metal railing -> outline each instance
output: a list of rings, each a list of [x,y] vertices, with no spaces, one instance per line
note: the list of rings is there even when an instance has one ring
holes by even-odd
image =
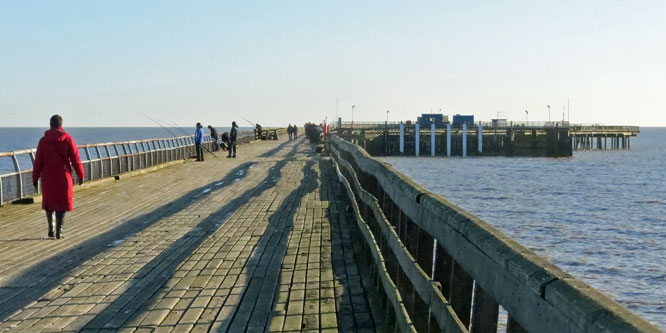
[[[172,161],[185,159],[194,155],[194,136],[180,136],[182,137],[163,138],[79,145],[78,148],[85,174],[85,181],[91,181],[120,175],[124,173],[147,168]],[[11,159],[14,170],[0,175],[0,205],[17,200],[26,198],[36,194],[41,194],[41,180],[36,192],[32,182],[32,171],[36,152],[36,148],[17,151],[7,152],[0,152],[0,159]],[[238,144],[254,141],[254,132],[239,132]],[[204,148],[212,150],[213,142],[209,134],[204,135]],[[76,174],[72,173],[75,184],[78,180]],[[30,165],[24,165],[28,160],[29,156]]]
[[[589,124],[575,124],[570,127],[570,131],[579,133],[590,132],[623,132],[640,133],[640,126],[621,126],[613,125]]]
[[[369,257],[375,284],[383,291],[386,308],[392,312],[396,327],[401,331],[438,332],[497,332],[500,306],[508,313],[506,325],[507,332],[588,332],[597,331],[620,332],[659,332],[656,328],[611,299],[563,271],[504,235],[490,225],[448,202],[440,196],[431,193],[387,165],[370,157],[364,150],[333,135],[328,142],[338,176],[347,193],[358,231],[351,234],[363,249],[364,256]]]

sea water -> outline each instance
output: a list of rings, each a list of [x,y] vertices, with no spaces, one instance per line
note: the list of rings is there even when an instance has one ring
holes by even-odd
[[[520,243],[566,271],[604,293],[666,331],[666,128],[642,128],[638,137],[631,139],[631,150],[575,151],[572,158],[440,157],[390,157],[381,159],[426,188],[486,221]]]

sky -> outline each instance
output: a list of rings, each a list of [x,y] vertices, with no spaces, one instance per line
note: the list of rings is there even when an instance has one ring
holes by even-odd
[[[259,123],[266,127],[336,119],[351,120],[353,110],[354,121],[385,121],[387,116],[390,121],[413,120],[422,113],[473,114],[479,121],[498,117],[519,121],[562,120],[563,116],[574,123],[617,125],[666,126],[666,1],[563,0],[557,1],[214,1],[60,1],[1,0],[0,5],[0,126],[47,126],[51,114],[63,115],[66,126],[157,126],[149,117],[181,124],[208,123],[223,125],[235,120],[240,124]]]

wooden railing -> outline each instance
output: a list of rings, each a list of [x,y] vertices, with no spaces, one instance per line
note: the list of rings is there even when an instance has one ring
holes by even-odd
[[[506,329],[511,332],[579,332],[602,331],[627,332],[659,332],[656,328],[614,301],[553,265],[504,235],[493,227],[418,185],[389,166],[372,158],[361,148],[332,135],[329,140],[329,149],[351,201],[358,228],[374,260],[374,271],[386,297],[388,307],[394,315],[396,327],[402,331],[497,332],[500,305],[508,314]]]

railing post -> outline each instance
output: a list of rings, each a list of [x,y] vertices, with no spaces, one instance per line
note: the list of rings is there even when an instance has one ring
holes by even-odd
[[[127,148],[129,151],[128,158],[128,162],[130,158],[131,160],[131,169],[134,170],[136,169],[135,164],[134,156],[134,152],[133,151],[130,143],[127,143]],[[129,169],[128,171],[130,171]]]
[[[127,147],[126,149],[125,144],[121,144],[121,146],[123,150],[123,154],[125,158],[126,162],[126,166],[127,172],[130,171],[130,163],[129,156],[127,152]],[[121,171],[122,173],[122,170]]]
[[[448,123],[446,125],[446,142],[447,156],[450,157],[451,155],[451,125],[452,124]]]
[[[116,153],[116,156],[119,162],[118,174],[122,173],[122,161],[118,148],[116,144],[113,145],[113,146]]]
[[[22,176],[20,166],[17,158],[15,153],[12,153],[12,159],[16,170],[18,174],[18,183],[19,194],[18,198],[20,199],[23,198],[23,193],[24,195]]]
[[[420,146],[420,126],[417,122],[417,124],[415,124],[415,156],[419,156]]]
[[[478,152],[481,153],[482,153],[483,149],[483,127],[482,123],[479,123],[478,128],[477,134],[478,138]]]
[[[90,173],[89,177],[92,182],[93,178],[94,170],[93,164],[91,159],[90,154],[88,147],[85,147],[84,150],[86,154],[86,159],[87,157],[89,167],[90,169]],[[85,179],[85,174],[84,177]]]
[[[34,169],[35,155],[36,149],[34,149],[30,151],[29,155],[31,159],[32,168],[34,172]],[[36,192],[34,193],[39,194],[41,191],[41,176],[40,179],[38,181],[38,185],[36,189],[35,190]],[[2,200],[0,196],[0,205],[2,204]],[[2,191],[1,184],[0,185],[0,192]],[[0,180],[0,184],[2,182],[1,178]]]
[[[464,123],[462,125],[462,156],[465,157],[467,156],[467,125],[468,124]]]
[[[435,156],[435,124],[433,123],[431,123],[431,156]]]
[[[146,168],[148,167],[148,151],[146,148],[147,145],[144,145],[144,141],[142,141],[140,142],[142,151],[143,167]]]
[[[113,161],[110,151],[107,144],[104,147],[107,154],[107,155],[109,162],[109,176],[113,176],[113,165],[112,161]]]
[[[102,179],[104,178],[104,174],[103,161],[100,150],[98,145],[95,145],[95,147],[100,163],[100,178]]]

